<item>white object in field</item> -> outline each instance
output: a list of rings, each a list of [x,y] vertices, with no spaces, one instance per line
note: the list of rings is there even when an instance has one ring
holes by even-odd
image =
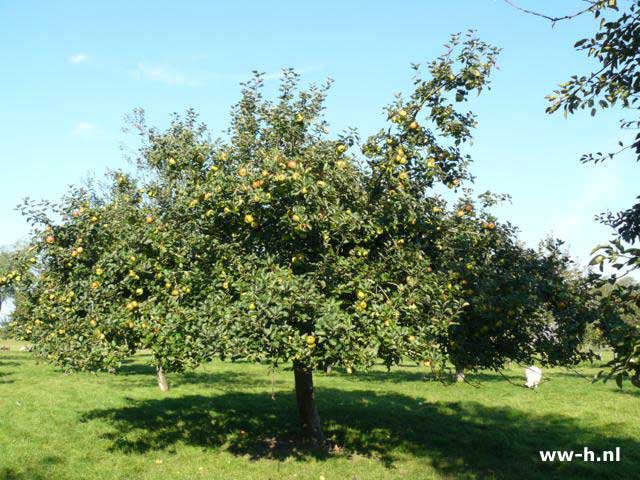
[[[525,386],[529,388],[537,388],[539,384],[542,377],[542,372],[540,368],[534,366],[530,366],[525,369],[525,373],[526,381]]]

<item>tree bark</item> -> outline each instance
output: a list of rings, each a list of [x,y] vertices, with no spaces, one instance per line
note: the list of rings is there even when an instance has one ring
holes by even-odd
[[[169,385],[166,377],[164,372],[163,370],[161,365],[157,366],[157,380],[158,386],[161,392],[165,392],[169,391]]]
[[[298,363],[294,363],[294,369],[296,396],[300,422],[305,436],[318,446],[325,446],[326,442],[315,400],[313,382],[313,376],[311,368],[302,365]]]

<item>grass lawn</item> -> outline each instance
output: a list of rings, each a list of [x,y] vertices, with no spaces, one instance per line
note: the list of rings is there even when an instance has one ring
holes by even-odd
[[[0,342],[11,345],[11,352],[0,352],[0,479],[282,479],[409,479],[452,478],[502,479],[555,478],[640,478],[640,393],[627,386],[619,392],[613,383],[591,385],[585,378],[563,369],[545,371],[545,380],[537,392],[522,388],[522,368],[515,367],[504,375],[516,385],[491,372],[469,376],[474,384],[454,385],[431,380],[426,369],[409,366],[388,373],[381,368],[363,374],[316,374],[317,398],[327,434],[337,446],[329,455],[296,446],[298,435],[292,372],[285,367],[272,375],[265,366],[215,362],[190,373],[170,376],[172,390],[164,396],[158,391],[153,372],[139,355],[119,375],[97,374],[64,375],[49,365],[38,364],[30,354],[17,352],[17,343]],[[584,445],[597,452],[621,447],[621,463],[558,462],[553,464],[540,462],[539,449],[583,451]],[[598,368],[585,366],[578,370],[591,376]]]

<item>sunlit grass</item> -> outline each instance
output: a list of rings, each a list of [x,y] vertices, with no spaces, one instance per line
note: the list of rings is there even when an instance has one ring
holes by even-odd
[[[408,366],[387,373],[382,367],[367,373],[316,375],[319,408],[334,449],[328,454],[300,447],[291,371],[284,368],[272,374],[265,366],[216,362],[185,374],[169,376],[173,389],[164,396],[158,391],[152,371],[139,356],[118,375],[94,374],[63,375],[51,366],[37,363],[29,353],[18,353],[14,342],[10,352],[0,352],[0,479],[185,479],[202,478],[239,479],[322,478],[328,479],[527,478],[637,478],[640,461],[640,394],[629,386],[619,392],[613,383],[593,385],[576,373],[562,369],[546,370],[543,383],[537,392],[523,388],[522,367],[513,367],[503,376],[490,372],[469,376],[471,384],[457,385],[433,380],[426,369]],[[613,464],[576,462],[560,464],[542,464],[537,453],[541,449],[582,449],[585,445],[593,450],[622,448],[622,462]],[[585,365],[577,370],[591,377],[599,368]]]

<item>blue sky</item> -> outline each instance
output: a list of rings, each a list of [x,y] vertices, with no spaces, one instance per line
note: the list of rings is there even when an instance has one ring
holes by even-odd
[[[579,163],[581,153],[613,147],[620,136],[617,121],[623,114],[618,111],[596,116],[578,115],[564,120],[562,115],[546,116],[544,96],[571,74],[586,71],[591,63],[573,50],[572,44],[595,29],[593,18],[586,17],[556,25],[515,11],[501,0],[339,1],[310,2],[290,1],[170,1],[48,2],[0,1],[0,245],[7,245],[26,237],[29,227],[13,207],[25,196],[56,200],[71,183],[79,183],[89,174],[101,175],[107,168],[126,167],[121,147],[135,148],[137,140],[122,133],[123,117],[137,107],[145,108],[150,124],[165,126],[171,113],[194,107],[215,134],[222,133],[229,119],[229,107],[238,99],[239,83],[256,68],[274,77],[282,67],[296,67],[307,81],[320,81],[330,75],[335,81],[326,112],[334,133],[353,125],[366,135],[380,128],[383,108],[397,91],[407,91],[411,78],[410,63],[428,61],[437,55],[450,33],[475,28],[481,38],[503,48],[491,90],[471,104],[480,121],[472,149],[477,191],[491,190],[512,195],[513,203],[496,209],[497,215],[520,226],[522,239],[533,245],[550,232],[566,240],[572,253],[585,262],[593,245],[609,238],[609,231],[592,220],[594,215],[606,209],[620,209],[632,203],[640,175],[640,171],[628,156],[605,166],[586,166]],[[579,0],[522,0],[520,4],[553,14],[569,13],[583,5]]]

